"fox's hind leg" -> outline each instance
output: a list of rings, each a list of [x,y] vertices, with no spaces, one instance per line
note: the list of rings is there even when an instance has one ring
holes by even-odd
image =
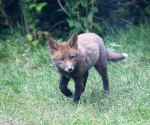
[[[59,88],[64,95],[68,97],[73,97],[73,95],[71,91],[67,88],[68,83],[70,79],[71,78],[64,77],[66,76],[61,76],[60,83],[59,84]]]
[[[103,85],[104,90],[109,92],[109,83],[107,71],[107,62],[103,63],[105,62],[101,63],[100,61],[96,61],[98,62],[94,65],[95,68],[101,76],[102,77]],[[104,61],[104,60],[103,59],[103,61]]]

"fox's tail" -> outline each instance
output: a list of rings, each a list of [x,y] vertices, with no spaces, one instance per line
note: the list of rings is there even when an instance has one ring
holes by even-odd
[[[119,61],[127,57],[129,55],[126,53],[119,53],[111,51],[107,49],[106,48],[107,54],[107,60],[110,61],[115,61],[113,62],[118,61]]]

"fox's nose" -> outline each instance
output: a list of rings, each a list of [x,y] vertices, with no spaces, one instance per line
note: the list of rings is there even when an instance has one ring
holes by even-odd
[[[68,71],[72,71],[73,69],[72,68],[68,68]]]

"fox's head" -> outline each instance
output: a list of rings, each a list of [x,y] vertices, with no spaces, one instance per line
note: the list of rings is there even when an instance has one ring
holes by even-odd
[[[78,37],[77,33],[74,33],[71,37],[67,42],[58,43],[57,41],[52,38],[49,38],[48,41],[49,49],[51,53],[51,56],[53,63],[58,70],[60,69],[68,73],[71,73],[75,68],[76,63],[78,59]]]

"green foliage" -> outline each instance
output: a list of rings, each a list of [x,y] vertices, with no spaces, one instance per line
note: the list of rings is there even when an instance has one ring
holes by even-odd
[[[43,3],[34,4],[30,4],[29,8],[30,10],[34,8],[35,8],[36,12],[39,13],[41,12],[43,7],[47,5],[47,3],[45,2],[41,2]]]
[[[37,19],[37,15],[41,13],[42,12],[42,8],[48,4],[45,2],[38,2],[38,0],[23,0],[22,2],[21,0],[23,15],[24,15],[23,17],[24,21],[24,25],[26,29],[27,34],[24,38],[23,41],[27,43],[28,43],[33,46],[37,46],[43,39],[43,35],[49,34],[47,33],[49,32],[45,32],[36,30],[37,28],[36,24],[40,21]]]
[[[31,34],[27,34],[24,38],[23,41],[26,43],[28,43],[33,46],[36,46],[43,43],[41,42],[44,42],[44,38],[47,38],[49,35],[49,33],[45,31],[37,31],[35,28]]]
[[[0,6],[2,4],[2,0],[0,0]]]
[[[102,35],[106,35],[111,28],[116,30],[123,27],[130,22],[136,25],[143,23],[149,22],[150,14],[150,5],[148,0],[135,0],[131,2],[131,0],[125,0],[127,1],[119,0],[112,0],[114,1],[106,0],[50,0],[41,0],[43,1],[37,0],[0,0],[0,32],[1,34],[5,28],[11,27],[15,29],[16,27],[20,26],[21,28],[22,35],[26,36],[26,34],[31,34],[33,29],[36,29],[40,31],[49,31],[53,37],[53,35],[58,38],[63,37],[62,39],[67,39],[66,37],[70,36],[74,32],[82,33],[83,32],[94,32]],[[58,6],[58,2],[59,4],[61,6]]]
[[[76,31],[77,32],[92,32],[93,27],[94,28],[98,30],[100,33],[101,29],[101,28],[98,23],[97,25],[94,21],[93,23],[93,15],[96,13],[98,13],[98,8],[93,6],[95,1],[94,0],[88,1],[83,0],[77,1],[79,0],[74,0],[72,1],[65,1],[64,9],[61,5],[59,6],[61,6],[63,11],[66,12],[69,17],[68,19],[67,17],[67,21],[70,27],[71,28],[70,33],[71,34]]]
[[[23,0],[22,3],[24,14],[24,16],[26,16],[29,27],[29,28],[33,30],[35,27],[36,29],[36,25],[39,21],[37,18],[37,14],[40,14],[42,10],[43,7],[47,5],[47,3],[46,2],[36,3],[39,1],[37,0],[32,1],[34,0]]]
[[[145,12],[150,15],[150,5],[145,8]]]
[[[4,5],[4,4],[2,0],[0,0],[0,10]]]

